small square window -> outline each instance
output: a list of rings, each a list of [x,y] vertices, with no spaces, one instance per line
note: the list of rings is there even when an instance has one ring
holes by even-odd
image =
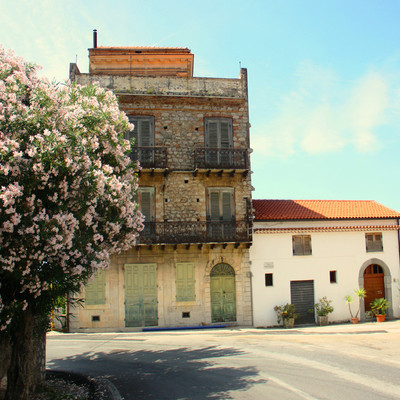
[[[273,274],[271,273],[266,273],[265,276],[265,286],[273,286]]]
[[[293,255],[310,255],[312,254],[311,241],[311,236],[309,235],[293,235],[292,238],[293,251]]]
[[[382,233],[367,233],[369,234],[365,234],[366,246],[366,251],[369,252],[378,252],[383,251],[383,248]]]
[[[330,283],[337,283],[337,271],[335,270],[331,270],[333,271],[329,271],[330,277]]]

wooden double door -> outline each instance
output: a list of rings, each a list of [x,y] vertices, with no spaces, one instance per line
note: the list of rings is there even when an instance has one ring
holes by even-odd
[[[384,272],[382,267],[376,264],[371,264],[365,269],[364,274],[364,288],[366,291],[366,296],[364,301],[365,305],[365,311],[370,311],[371,309],[370,303],[375,299],[385,297],[384,278]]]
[[[215,266],[212,270],[210,276],[211,296],[211,300],[212,322],[227,322],[236,321],[236,296],[235,273],[233,268],[227,264],[222,263]]]
[[[158,316],[157,309],[158,305],[157,298],[157,264],[127,264],[125,267],[125,323],[126,327],[158,326]]]

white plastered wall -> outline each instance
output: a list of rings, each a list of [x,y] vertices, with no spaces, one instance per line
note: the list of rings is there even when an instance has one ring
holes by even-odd
[[[256,231],[253,236],[253,244],[250,250],[254,324],[257,327],[277,325],[276,312],[272,309],[276,305],[290,303],[290,281],[303,280],[314,280],[314,291],[315,301],[324,296],[333,301],[334,311],[329,317],[330,322],[349,320],[350,315],[345,300],[346,295],[352,294],[362,281],[362,270],[369,264],[382,262],[387,268],[389,275],[385,276],[385,283],[386,297],[391,299],[391,316],[400,318],[399,299],[399,243],[397,230],[381,230],[377,228],[375,232],[382,232],[384,250],[380,252],[366,252],[365,237],[366,230],[315,232],[311,230],[300,233],[310,234],[312,242],[312,256],[292,256],[292,234],[300,234],[296,231],[281,233],[271,233],[257,232],[257,228],[320,227],[326,226],[395,225],[395,220],[366,221],[338,222],[314,221],[271,223],[255,223],[254,227]],[[273,286],[265,287],[265,273],[273,273]],[[330,271],[336,271],[337,277],[337,283],[330,283]],[[356,308],[356,302],[351,305]]]

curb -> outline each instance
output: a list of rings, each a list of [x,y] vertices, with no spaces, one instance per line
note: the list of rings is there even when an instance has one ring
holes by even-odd
[[[61,379],[72,382],[78,385],[85,385],[89,388],[90,396],[91,400],[121,400],[123,399],[115,386],[112,382],[105,378],[94,378],[88,375],[74,372],[66,371],[50,370],[46,370],[46,379]]]

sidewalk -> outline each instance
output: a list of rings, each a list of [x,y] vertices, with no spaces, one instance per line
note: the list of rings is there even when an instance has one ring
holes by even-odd
[[[304,326],[295,326],[291,329],[285,329],[281,327],[262,328],[232,327],[228,327],[223,331],[232,330],[237,330],[249,332],[254,332],[277,335],[282,334],[302,334],[306,335],[333,334],[357,334],[380,333],[390,332],[395,333],[400,333],[400,319],[384,321],[383,323],[372,322],[359,322],[358,324],[346,323],[336,323],[325,326],[310,325]]]

